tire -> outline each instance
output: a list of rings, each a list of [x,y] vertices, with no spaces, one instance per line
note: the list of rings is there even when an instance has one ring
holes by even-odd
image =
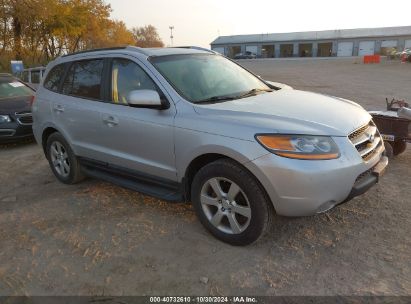
[[[193,205],[196,213],[200,221],[207,230],[217,238],[227,243],[238,246],[248,245],[256,241],[267,232],[272,220],[274,209],[263,188],[252,174],[235,162],[227,159],[221,159],[208,164],[200,169],[194,177],[191,189],[191,196]]]
[[[392,158],[394,155],[393,148],[391,144],[392,143],[386,142],[384,142],[385,150],[385,156],[389,157],[387,158]]]
[[[407,146],[407,142],[403,140],[397,140],[399,141],[394,141],[393,146],[393,153],[395,156],[400,154],[404,152],[405,151]]]
[[[49,164],[51,169],[58,180],[65,184],[74,184],[79,182],[84,179],[84,175],[82,174],[81,167],[69,144],[60,133],[57,132],[50,135],[47,140],[46,149],[46,153]]]

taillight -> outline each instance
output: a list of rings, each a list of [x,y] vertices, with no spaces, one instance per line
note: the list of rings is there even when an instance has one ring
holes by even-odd
[[[35,101],[35,95],[31,96],[31,97],[29,101],[30,107],[32,107]]]

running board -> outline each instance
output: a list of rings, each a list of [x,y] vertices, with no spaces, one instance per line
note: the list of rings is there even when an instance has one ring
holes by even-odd
[[[116,172],[116,173],[96,167],[84,164],[82,164],[82,170],[84,174],[91,177],[109,182],[128,189],[136,191],[141,193],[164,200],[172,202],[184,202],[184,197],[181,188],[176,185],[162,184],[158,181],[154,182],[151,182],[127,175],[123,175]]]

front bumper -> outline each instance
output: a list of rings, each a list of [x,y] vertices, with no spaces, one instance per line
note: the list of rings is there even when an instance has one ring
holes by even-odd
[[[25,139],[32,138],[33,136],[32,126],[30,125],[22,125],[16,122],[11,122],[9,123],[4,123],[0,125],[0,143],[5,143],[14,142]]]
[[[352,199],[357,196],[361,195],[366,192],[374,185],[378,182],[380,178],[383,174],[388,164],[388,156],[382,156],[380,160],[375,167],[367,171],[360,176],[356,181],[349,195],[344,202],[346,202]]]
[[[340,149],[341,155],[339,159],[316,161],[311,161],[283,158],[271,153],[244,164],[257,178],[265,188],[278,214],[286,216],[306,216],[327,211],[337,205],[363,193],[370,189],[378,180],[374,169],[387,166],[388,161],[382,154],[385,148],[381,147],[370,160],[364,161],[348,139],[343,137],[337,137],[333,139]],[[366,178],[360,178],[366,175]]]

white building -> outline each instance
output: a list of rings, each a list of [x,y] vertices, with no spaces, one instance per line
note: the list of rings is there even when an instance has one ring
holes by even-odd
[[[411,48],[411,26],[403,26],[401,27],[371,28],[361,29],[352,29],[317,31],[303,32],[262,34],[223,36],[220,36],[211,43],[211,48],[229,57],[234,57],[235,54],[249,52],[253,53],[260,57],[266,57],[270,58],[279,57],[324,57],[339,56],[339,57],[372,55],[377,54],[385,55],[393,49],[400,50],[407,48]]]

